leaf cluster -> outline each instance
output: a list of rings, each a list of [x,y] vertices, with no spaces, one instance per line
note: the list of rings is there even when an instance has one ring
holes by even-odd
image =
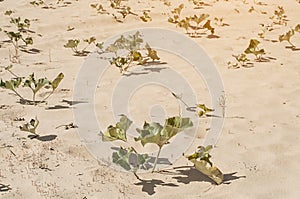
[[[33,44],[33,39],[31,35],[31,33],[35,33],[29,29],[31,24],[30,20],[28,19],[21,19],[21,17],[12,17],[13,11],[9,10],[7,10],[4,15],[6,15],[10,17],[10,19],[9,23],[13,25],[14,25],[14,30],[3,30],[3,31],[7,36],[11,42],[14,48],[15,52],[13,55],[13,58],[15,58],[11,61],[20,63],[19,54],[20,42],[22,42],[26,47]]]
[[[104,43],[96,43],[96,39],[95,37],[91,37],[87,39],[83,39],[82,42],[86,44],[85,45],[82,49],[79,49],[79,45],[81,41],[80,39],[69,39],[65,45],[64,46],[65,48],[69,48],[73,51],[75,56],[86,56],[91,52],[86,50],[91,44],[93,44],[100,49],[102,49],[102,44]]]
[[[39,121],[36,117],[35,119],[31,119],[28,123],[26,123],[21,126],[19,126],[19,127],[21,131],[25,131],[33,134],[38,136],[38,133],[37,135],[36,130],[39,124]]]
[[[152,61],[160,60],[160,58],[157,53],[157,51],[150,47],[149,43],[144,44],[144,42],[140,33],[136,32],[135,34],[131,35],[129,35],[126,37],[122,35],[117,39],[110,45],[105,49],[105,52],[113,53],[114,55],[110,61],[111,64],[114,65],[119,68],[121,73],[123,73],[127,71],[129,67],[130,67],[134,64],[143,65],[151,61],[154,62]],[[120,52],[124,53],[121,55],[119,55],[119,51]],[[125,51],[126,53],[123,52]]]
[[[21,102],[35,105],[39,103],[43,102],[51,96],[57,88],[64,77],[64,73],[60,73],[53,81],[49,81],[46,77],[42,78],[36,79],[34,73],[33,73],[26,78],[20,77],[15,77],[10,80],[3,81],[1,78],[0,83],[0,88],[5,89],[11,90],[12,91],[20,98]],[[29,100],[25,98],[17,91],[20,87],[21,86],[25,88],[29,88],[32,92],[32,100]],[[42,88],[49,89],[51,89],[51,92],[43,99],[39,101],[36,101],[36,95]]]
[[[211,21],[209,18],[208,20],[209,14],[204,14],[196,15],[196,14],[192,16],[182,18],[180,15],[184,7],[184,4],[180,4],[179,6],[171,11],[171,14],[173,14],[173,16],[169,16],[168,21],[168,22],[172,23],[181,28],[184,28],[189,35],[195,37],[196,37],[202,34],[197,31],[205,29],[209,31],[210,31],[211,35],[214,35],[216,29],[211,26]],[[194,33],[190,33],[189,30],[190,29],[194,30]]]
[[[93,3],[89,5],[97,11],[97,13],[110,15],[111,16],[115,19],[114,20],[118,22],[123,23],[126,17],[130,15],[137,16],[144,22],[148,22],[153,20],[152,19],[149,14],[148,12],[144,11],[140,14],[140,16],[134,12],[130,6],[124,5],[122,0],[110,0],[110,7],[105,7],[101,4],[99,3]]]
[[[145,122],[142,129],[137,128],[136,130],[139,134],[139,137],[135,137],[134,139],[136,142],[140,141],[143,146],[150,143],[157,145],[159,147],[159,151],[156,158],[154,163],[153,170],[154,171],[161,149],[164,145],[168,143],[171,138],[175,136],[180,132],[192,126],[193,124],[189,118],[182,118],[177,116],[175,117],[167,118],[164,125],[159,124],[154,122],[150,123]],[[125,149],[121,147],[118,152],[113,152],[113,162],[119,165],[125,169],[130,171],[133,167],[134,172],[139,168],[146,169],[145,164],[147,163],[149,156],[146,154],[140,154],[132,147],[128,149]],[[119,140],[127,142],[127,131],[132,123],[125,115],[121,115],[120,121],[114,126],[110,125],[105,132],[101,132],[102,137],[102,141],[112,141]],[[134,164],[129,162],[133,161],[129,159],[131,158],[135,159]]]

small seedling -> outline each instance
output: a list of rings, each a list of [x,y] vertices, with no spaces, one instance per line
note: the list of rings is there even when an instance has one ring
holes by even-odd
[[[73,51],[75,56],[86,56],[91,52],[86,50],[91,44],[93,44],[97,47],[99,48],[101,45],[101,43],[96,43],[96,39],[95,37],[91,37],[88,39],[84,39],[83,42],[86,43],[85,47],[81,49],[79,49],[80,40],[78,39],[72,39],[68,40],[68,41],[64,46],[65,48],[69,48]]]
[[[39,124],[39,119],[38,121],[37,116],[35,119],[31,119],[30,122],[26,123],[22,126],[19,127],[21,131],[25,131],[33,134],[36,136],[39,136],[36,131],[37,128]]]
[[[11,16],[13,12],[14,11],[9,10],[5,12],[5,15],[10,16],[10,24],[14,25],[15,26],[15,30],[4,30],[4,32],[8,37],[12,44],[14,48],[14,53],[10,58],[11,61],[14,62],[20,63],[20,54],[19,56],[20,47],[24,47],[19,44],[21,43],[25,44],[26,47],[33,44],[33,40],[30,34],[34,32],[29,29],[31,24],[31,23],[29,19],[25,19],[23,20],[19,17],[16,18],[12,17]]]
[[[211,26],[211,20],[206,18],[210,17],[209,16],[208,14],[195,15],[187,17],[181,19],[180,15],[184,6],[184,4],[180,4],[178,7],[171,11],[171,14],[173,14],[173,16],[169,16],[168,21],[168,22],[176,24],[176,26],[180,27],[185,29],[187,34],[192,37],[198,37],[204,34],[202,33],[204,32],[199,32],[199,30],[208,29],[206,30],[210,31],[211,35],[214,35],[216,29]],[[195,31],[192,33],[189,32],[189,28]],[[206,20],[206,22],[201,25],[201,23],[205,21]]]
[[[53,81],[49,81],[45,76],[45,78],[41,78],[36,80],[33,72],[28,78],[17,77],[5,82],[1,79],[0,84],[0,88],[7,89],[13,91],[20,99],[21,103],[33,104],[36,105],[39,103],[45,102],[54,92],[64,77],[64,73],[60,73]],[[24,87],[30,88],[32,92],[32,100],[29,100],[23,97],[17,90],[21,85]],[[36,94],[43,88],[47,89],[51,88],[51,92],[43,99],[39,101],[36,101]]]
[[[286,41],[290,44],[292,49],[296,49],[296,45],[295,45],[291,42],[291,38],[295,35],[295,31],[296,32],[300,33],[300,24],[299,24],[295,26],[296,27],[283,34],[279,36],[279,40],[280,42],[285,41]]]
[[[247,54],[251,54],[255,55],[257,61],[261,61],[262,59],[262,55],[266,54],[265,53],[265,50],[263,49],[259,49],[258,46],[260,43],[259,41],[255,39],[251,39],[248,47],[248,48],[243,52]]]
[[[205,147],[201,146],[199,146],[197,150],[194,154],[186,156],[188,160],[192,162],[197,170],[204,174],[214,181],[217,185],[220,185],[223,181],[224,177],[222,173],[217,167],[213,166],[213,164],[210,160],[211,156],[210,153],[209,153],[213,146],[209,145]]]
[[[157,51],[150,47],[150,46],[147,42],[143,47],[142,45],[144,42],[139,31],[134,34],[126,37],[122,35],[121,37],[117,39],[110,45],[104,50],[104,52],[113,53],[115,56],[111,58],[110,63],[115,66],[119,68],[119,69],[122,74],[128,71],[128,68],[132,66],[135,63],[141,65],[143,65],[147,63],[152,61],[153,62],[157,60],[161,60],[157,53]],[[127,51],[124,56],[117,55],[119,51],[123,51],[121,52]],[[99,46],[100,49],[104,46]]]
[[[144,22],[148,22],[152,21],[152,19],[148,12],[144,11],[142,16],[140,16],[140,19]]]

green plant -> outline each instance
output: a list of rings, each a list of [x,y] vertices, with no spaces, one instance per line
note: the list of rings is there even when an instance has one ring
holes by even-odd
[[[286,41],[290,44],[292,49],[296,49],[296,46],[291,42],[291,38],[295,35],[295,31],[296,32],[300,33],[300,24],[297,25],[292,29],[285,33],[279,36],[279,40],[280,42],[285,41]]]
[[[157,60],[160,60],[160,58],[157,54],[157,51],[151,48],[149,44],[147,43],[143,45],[144,42],[140,33],[136,32],[135,34],[131,35],[129,35],[126,37],[122,35],[117,39],[102,52],[114,53],[114,57],[111,58],[110,63],[115,66],[119,68],[119,69],[122,74],[126,72],[130,66],[131,67],[134,63],[136,64],[143,65],[147,63],[152,61],[153,62]],[[119,55],[119,51],[125,52],[124,51],[124,50],[128,52],[124,54],[126,55],[121,56]],[[99,46],[100,49],[103,46]]]
[[[104,8],[104,6],[103,5],[98,3],[93,3],[89,5],[97,11],[97,13],[103,14],[107,14],[110,15],[118,22],[123,23],[125,19],[128,15],[131,15],[138,16],[138,14],[134,13],[131,8],[130,6],[124,5],[123,6],[122,0],[110,0],[110,8]],[[143,20],[142,17],[141,19]]]
[[[101,43],[96,43],[96,39],[95,37],[91,37],[87,39],[84,39],[83,42],[87,44],[81,49],[79,49],[80,40],[78,39],[72,39],[68,40],[66,44],[64,46],[65,48],[69,48],[73,51],[75,56],[86,56],[91,52],[86,50],[91,44],[93,44],[97,47],[100,47],[101,45]]]
[[[224,177],[221,171],[216,167],[213,164],[210,160],[211,156],[210,153],[209,153],[213,146],[209,145],[205,147],[201,146],[198,147],[196,152],[194,154],[186,156],[189,161],[191,161],[196,169],[210,178],[217,184],[219,185],[220,184],[223,182]]]
[[[20,54],[19,56],[20,47],[24,47],[20,45],[20,42],[24,44],[25,44],[26,47],[33,44],[33,40],[30,34],[34,32],[29,29],[31,24],[31,23],[29,19],[25,19],[23,20],[19,17],[14,18],[14,17],[11,16],[13,12],[14,11],[9,10],[5,12],[5,15],[10,16],[10,24],[14,25],[14,30],[4,30],[4,33],[7,35],[11,42],[14,48],[14,53],[10,58],[11,61],[14,62],[20,63]]]
[[[143,22],[147,22],[152,21],[152,19],[150,15],[149,16],[149,12],[144,11],[142,16],[140,16],[140,18]]]
[[[37,116],[35,119],[31,119],[28,123],[26,123],[21,126],[19,126],[19,127],[21,131],[25,131],[33,134],[36,136],[39,136],[36,131],[37,128],[39,124],[39,119],[38,121]]]
[[[250,59],[248,59],[247,55],[243,53],[242,54],[236,55],[232,55],[235,59],[238,62],[234,63],[231,63],[230,61],[227,63],[229,67],[229,68],[233,68],[235,69],[241,67],[245,67],[251,64],[249,63]]]
[[[256,58],[257,61],[261,61],[263,58],[261,57],[265,54],[265,50],[263,49],[261,49],[257,46],[261,43],[259,41],[255,39],[251,39],[249,44],[247,48],[248,49],[245,49],[244,53],[249,54],[253,54]]]
[[[44,78],[35,79],[34,73],[32,73],[29,77],[25,78],[19,77],[12,78],[11,80],[3,81],[1,78],[0,84],[0,88],[7,89],[13,91],[20,99],[21,103],[33,104],[36,105],[39,103],[45,102],[54,92],[64,77],[64,73],[60,73],[53,81],[49,81],[46,77]],[[32,100],[29,100],[23,97],[17,90],[21,85],[28,88],[32,91]],[[44,98],[40,101],[36,101],[36,95],[42,88],[49,89],[51,89],[50,93]]]
[[[157,145],[159,149],[156,157],[154,163],[152,171],[154,173],[160,153],[163,146],[169,143],[170,139],[175,136],[180,132],[193,125],[189,118],[183,118],[179,116],[175,116],[165,120],[165,124],[163,125],[154,122],[150,123],[145,122],[142,129],[137,128],[136,130],[139,134],[139,137],[133,138],[136,142],[140,141],[143,147],[144,146],[151,143]],[[112,157],[114,162],[122,167],[127,170],[131,170],[133,168],[135,174],[138,168],[148,168],[147,163],[148,165],[149,155],[147,154],[140,154],[132,147],[125,149],[120,147],[118,152],[114,152]],[[104,133],[101,132],[102,137],[102,141],[112,141],[119,140],[127,142],[127,137],[126,133],[132,123],[125,115],[121,115],[120,121],[114,126],[110,125]],[[133,155],[135,156],[136,161],[131,161],[129,157]],[[132,164],[129,162],[133,162]]]

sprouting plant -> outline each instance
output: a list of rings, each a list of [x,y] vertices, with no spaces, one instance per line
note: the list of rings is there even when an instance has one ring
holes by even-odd
[[[232,64],[233,69],[234,68],[239,68],[240,66],[245,67],[250,63],[247,63],[251,60],[249,59],[248,59],[247,55],[243,53],[242,53],[238,55],[232,55],[235,59],[237,62],[238,63]]]
[[[288,21],[286,14],[285,16],[285,11],[283,7],[282,6],[278,6],[278,9],[274,11],[274,15],[269,18],[273,20],[273,24],[280,25],[285,25],[285,26],[287,25],[287,21]]]
[[[39,124],[39,119],[38,121],[37,116],[35,119],[31,119],[28,123],[26,123],[21,126],[19,126],[19,127],[21,131],[25,131],[33,134],[36,136],[39,136],[36,131],[37,128]]]
[[[173,14],[173,16],[169,16],[168,21],[168,22],[176,24],[176,26],[180,27],[185,29],[187,34],[188,34],[192,37],[198,37],[202,35],[201,31],[200,34],[198,31],[202,29],[206,29],[210,31],[211,35],[214,35],[216,29],[211,26],[211,21],[210,19],[206,19],[210,16],[208,14],[204,14],[189,16],[190,17],[181,18],[180,15],[184,6],[184,4],[180,4],[178,7],[171,11],[171,14]],[[189,32],[189,28],[195,31],[192,33]],[[204,22],[206,23],[201,23]]]
[[[104,52],[114,53],[114,57],[111,58],[110,63],[115,66],[119,68],[121,73],[123,73],[127,71],[129,67],[131,67],[133,63],[140,64],[138,65],[143,65],[147,63],[148,62],[153,61],[160,60],[160,58],[157,54],[157,51],[151,48],[149,44],[147,42],[144,46],[142,45],[144,42],[139,31],[134,34],[126,37],[122,35],[121,37],[117,39],[110,45],[106,48]],[[121,50],[124,54],[124,50],[128,52],[126,54],[122,56],[118,55]]]
[[[90,4],[91,7],[96,9],[98,13],[103,14],[107,14],[107,10],[105,9],[104,8],[102,4],[94,3],[96,4]]]
[[[209,145],[205,147],[203,146],[199,146],[194,154],[186,156],[188,160],[192,162],[197,170],[204,174],[214,181],[215,183],[219,185],[220,184],[223,182],[224,177],[221,171],[216,167],[213,164],[210,160],[211,156],[210,153],[209,153],[213,146]]]
[[[212,109],[208,108],[205,104],[197,104],[197,106],[200,110],[198,112],[198,116],[200,117],[204,116],[208,116],[208,114],[206,114],[214,111],[214,109]]]
[[[45,102],[54,92],[64,77],[64,73],[60,73],[53,81],[49,81],[46,77],[44,78],[35,79],[34,73],[33,73],[27,78],[17,77],[10,79],[12,80],[3,81],[1,78],[0,84],[0,88],[7,89],[13,91],[20,99],[21,103],[33,104],[35,105],[39,103]],[[24,87],[30,88],[32,92],[32,100],[29,100],[23,97],[17,90],[21,85]],[[36,95],[42,88],[49,89],[51,89],[51,92],[43,99],[39,101],[36,101]]]
[[[79,39],[72,39],[68,40],[68,41],[64,46],[65,48],[69,48],[73,51],[75,56],[86,56],[91,52],[86,50],[91,44],[96,44],[94,45],[98,47],[101,46],[101,43],[96,43],[96,39],[95,37],[91,37],[87,39],[84,39],[83,42],[86,43],[85,47],[81,49],[79,49],[79,45],[80,41]]]
[[[62,3],[66,5],[67,4],[72,4],[69,2],[64,2],[64,0],[57,0],[54,2],[46,3],[46,1],[42,0],[37,0],[29,2],[31,5],[36,6],[43,6],[40,8],[47,9],[55,9],[57,8],[56,4],[57,5]]]
[[[291,42],[291,38],[295,35],[295,31],[296,32],[300,33],[300,24],[297,25],[292,29],[285,33],[281,35],[279,35],[279,40],[280,42],[285,41],[286,41],[290,44],[292,49],[296,49],[296,46]]]
[[[124,5],[122,4],[122,0],[110,0],[110,7],[106,8],[101,4],[97,3],[90,4],[90,6],[96,10],[98,14],[106,14],[110,15],[118,22],[123,23],[124,19],[129,15],[139,16],[137,15],[139,14],[134,13],[131,8],[130,6]]]
[[[29,19],[25,19],[23,20],[19,17],[14,18],[14,17],[11,16],[13,12],[14,11],[9,10],[5,12],[5,15],[10,16],[10,24],[14,25],[15,26],[15,30],[4,30],[4,33],[7,35],[11,42],[14,48],[14,53],[10,58],[11,61],[14,62],[20,63],[20,57],[19,53],[21,45],[19,44],[21,43],[25,44],[25,46],[31,45],[33,44],[33,40],[29,33],[33,33],[34,32],[29,29],[31,24],[31,23]]]
[[[173,17],[169,16],[168,21],[168,22],[177,24],[179,21],[180,16],[181,12],[184,7],[184,4],[180,4],[178,7],[174,8],[171,12],[173,15]]]
[[[149,123],[145,122],[142,129],[136,128],[137,132],[139,133],[139,137],[133,138],[136,142],[140,141],[143,146],[150,143],[157,145],[159,149],[156,157],[154,163],[152,171],[154,173],[156,166],[162,147],[168,143],[169,143],[170,139],[175,136],[180,132],[193,125],[189,118],[183,118],[179,116],[175,116],[167,119],[166,118],[164,126],[158,123]],[[148,163],[149,155],[147,154],[140,154],[132,147],[125,149],[121,147],[118,152],[113,152],[113,161],[121,166],[127,170],[130,170],[134,162],[134,172],[136,172],[137,168],[150,168],[146,164]],[[125,115],[121,115],[120,121],[114,126],[110,125],[104,133],[101,132],[103,141],[112,141],[119,140],[127,142],[127,137],[126,133],[132,123]],[[135,162],[130,160],[130,156],[134,155]]]
[[[140,18],[143,22],[147,22],[152,21],[152,19],[150,15],[149,16],[149,12],[144,11],[142,16],[140,16]]]
[[[258,46],[260,43],[259,41],[255,39],[251,39],[249,45],[245,51],[243,52],[247,54],[251,54],[255,55],[257,61],[263,60],[262,59],[262,55],[266,54],[265,53],[265,50],[263,49],[258,48]]]

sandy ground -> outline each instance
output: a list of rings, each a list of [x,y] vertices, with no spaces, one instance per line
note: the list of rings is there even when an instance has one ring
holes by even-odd
[[[134,12],[140,13],[144,10],[150,10],[151,22],[142,22],[138,17],[130,15],[121,23],[116,22],[111,15],[99,14],[89,5],[101,2],[105,7],[109,7],[108,1],[84,0],[76,0],[63,1],[58,4],[53,0],[45,1],[54,8],[45,9],[40,6],[35,6],[24,0],[11,1],[5,0],[0,2],[0,27],[4,30],[9,29],[9,17],[4,15],[5,10],[14,10],[13,16],[31,19],[31,29],[37,33],[33,35],[34,43],[31,47],[41,51],[35,54],[21,52],[20,64],[14,63],[12,70],[20,76],[27,76],[33,72],[39,77],[46,76],[52,79],[61,71],[66,75],[58,90],[49,99],[47,103],[36,106],[18,104],[18,97],[7,90],[0,89],[0,181],[1,185],[0,198],[170,198],[298,198],[300,194],[298,178],[300,174],[300,147],[299,143],[300,121],[300,72],[299,51],[286,48],[287,42],[278,42],[278,36],[299,23],[300,4],[297,0],[273,1],[268,0],[258,1],[247,0],[243,1],[234,0],[204,1],[208,4],[198,9],[189,1],[161,1],[157,0],[145,1],[128,0],[123,3],[131,6]],[[215,17],[223,18],[223,25],[215,25],[215,34],[219,38],[209,38],[205,35],[192,39],[202,46],[218,68],[224,84],[226,97],[226,113],[225,124],[216,146],[212,151],[213,161],[224,173],[224,183],[218,186],[214,185],[208,178],[193,169],[179,169],[168,174],[153,173],[141,174],[142,181],[137,180],[133,174],[113,170],[92,156],[81,141],[76,129],[55,128],[74,121],[73,114],[76,104],[70,105],[65,101],[72,101],[74,82],[81,66],[88,57],[73,56],[71,50],[63,47],[66,42],[72,38],[85,39],[94,35],[99,42],[127,30],[144,27],[158,27],[176,31],[184,35],[185,31],[168,22],[168,16],[173,8],[177,7],[182,2],[186,7],[181,16],[188,16],[198,13],[208,13],[213,22]],[[150,119],[147,112],[152,103],[160,103],[167,107],[168,115],[176,114],[177,109],[176,100],[163,89],[153,90],[152,94],[146,91],[137,92],[129,104],[132,117],[138,123]],[[114,122],[109,106],[114,82],[121,76],[117,68],[111,67],[100,81],[95,95],[97,100],[95,105],[98,119],[104,128]],[[252,38],[257,38],[266,52],[266,57],[271,57],[270,62],[257,62],[252,59],[253,67],[247,68],[229,69],[226,61],[233,60],[232,55],[243,52]],[[177,61],[162,53],[160,57],[171,65],[183,75],[187,76],[197,93],[199,101],[210,105],[209,95],[204,83],[193,71],[184,69],[184,62]],[[46,142],[28,138],[28,133],[20,131],[18,127],[25,121],[14,121],[23,117],[26,121],[37,116],[40,121],[38,131],[40,135],[54,135],[55,139]],[[288,21],[286,25],[273,25],[274,30],[266,32],[264,40],[256,35],[263,29],[259,24],[273,24],[271,17],[279,5],[284,7]],[[4,67],[10,64],[9,53],[13,48],[3,31],[0,34],[0,66]],[[196,146],[201,144],[204,138],[206,129],[210,127],[210,118],[200,119],[201,126],[193,143],[188,151],[193,152]],[[300,48],[300,33],[295,33],[292,42]],[[6,80],[12,76],[2,68],[0,72],[0,77]],[[187,160],[181,158],[174,166],[191,165]],[[73,31],[67,31],[68,27],[74,27]],[[248,11],[253,5],[254,11]],[[95,50],[92,45],[89,50]]]

